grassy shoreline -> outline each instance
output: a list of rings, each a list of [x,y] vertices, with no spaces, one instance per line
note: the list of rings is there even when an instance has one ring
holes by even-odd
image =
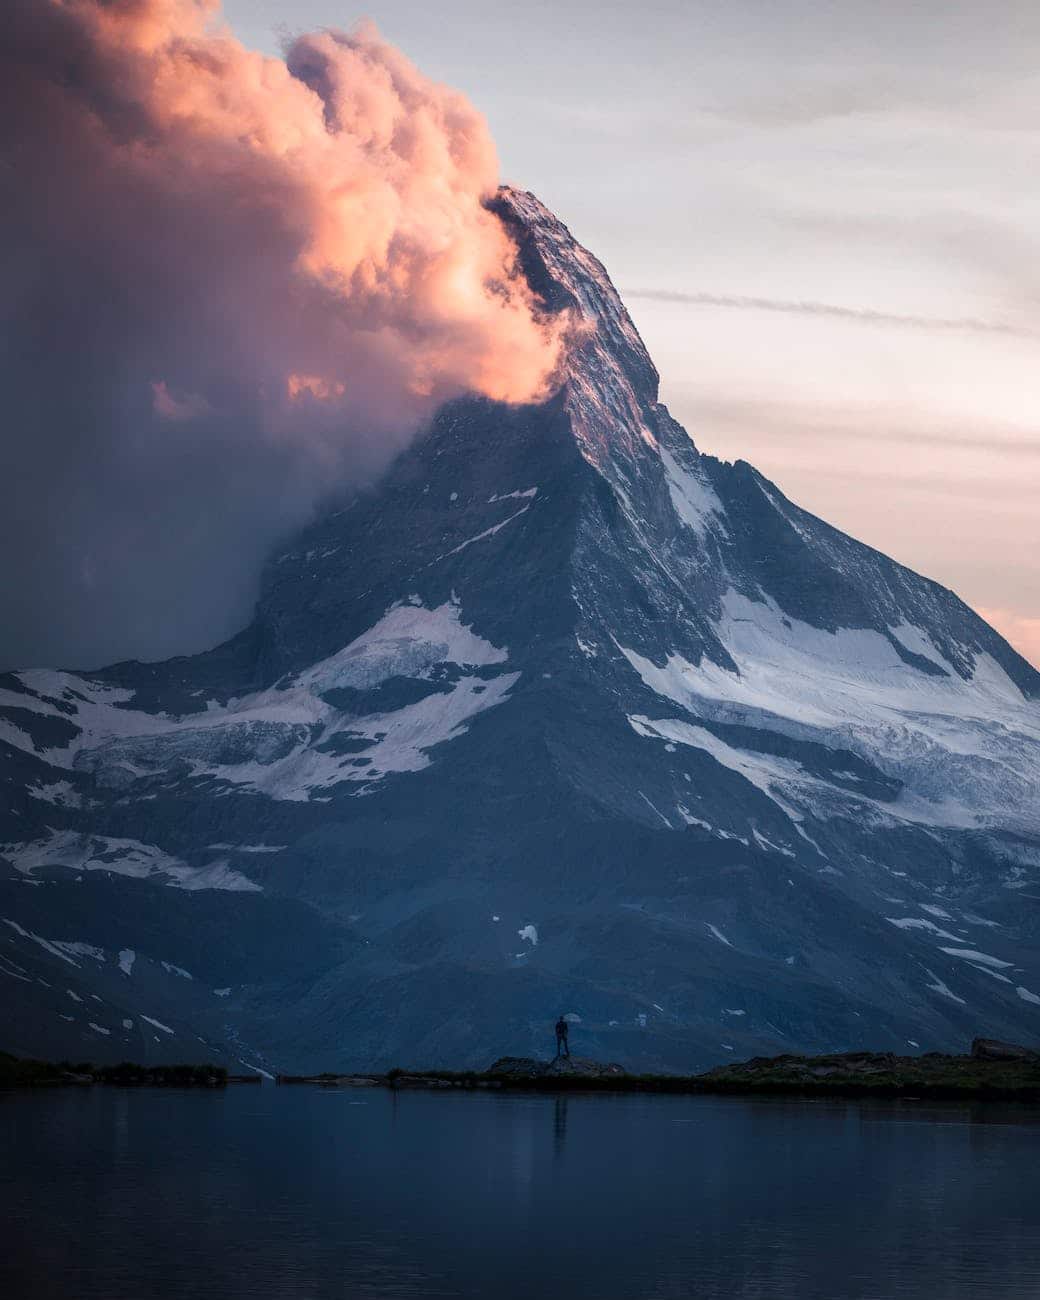
[[[603,1066],[604,1073],[555,1071],[540,1064],[536,1071],[511,1070],[465,1071],[395,1069],[383,1075],[325,1074],[302,1076],[278,1075],[277,1083],[335,1087],[383,1087],[393,1089],[499,1089],[534,1092],[658,1093],[720,1095],[829,1096],[890,1098],[1012,1100],[1030,1103],[1040,1102],[1040,1058],[995,1060],[935,1053],[905,1058],[885,1053],[851,1053],[804,1057],[757,1058],[693,1075],[630,1074]]]
[[[691,1075],[631,1074],[617,1067],[584,1060],[550,1063],[506,1057],[485,1071],[395,1069],[381,1074],[334,1073],[275,1076],[278,1085],[305,1085],[329,1088],[380,1088],[394,1090],[504,1090],[534,1092],[658,1093],[696,1095],[879,1098],[1012,1101],[1040,1104],[1040,1054],[1021,1049],[1021,1056],[994,1059],[981,1056],[932,1053],[909,1057],[885,1053],[856,1053],[758,1058]],[[0,1087],[92,1086],[225,1088],[229,1083],[260,1083],[260,1076],[230,1075],[224,1067],[204,1065],[145,1066],[127,1062],[111,1066],[64,1062],[54,1063],[21,1059],[0,1052]]]
[[[103,1085],[129,1087],[224,1087],[230,1082],[253,1082],[253,1076],[232,1076],[225,1067],[208,1064],[144,1065],[130,1062],[102,1066],[89,1062],[51,1062],[16,1057],[0,1051],[0,1087],[50,1087]]]

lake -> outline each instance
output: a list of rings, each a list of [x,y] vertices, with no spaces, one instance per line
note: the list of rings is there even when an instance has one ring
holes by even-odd
[[[1040,1294],[1040,1110],[1017,1107],[693,1097],[340,1091],[264,1085],[213,1091],[74,1089],[0,1094],[0,1292],[6,1299],[149,1300],[154,1297],[391,1300],[407,1297],[479,1297],[484,1300],[574,1296],[599,1300],[782,1300],[1034,1298]]]

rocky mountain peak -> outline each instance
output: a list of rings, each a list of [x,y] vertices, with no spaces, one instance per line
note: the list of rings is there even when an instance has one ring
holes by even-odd
[[[659,375],[603,264],[577,241],[566,226],[532,193],[504,185],[490,204],[516,240],[523,273],[548,310],[570,312],[573,322],[563,364],[566,400],[578,442],[588,460],[602,468],[611,449],[629,457],[638,456],[641,446],[654,445],[650,411],[658,402]]]

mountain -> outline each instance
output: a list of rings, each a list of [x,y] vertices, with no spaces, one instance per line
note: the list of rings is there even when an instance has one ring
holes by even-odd
[[[338,504],[269,561],[253,623],[231,642],[198,656],[84,673],[17,671],[1,680],[0,1047],[19,1053],[107,1060],[239,1059],[264,1070],[484,1064],[495,1056],[548,1053],[557,1014],[571,1015],[574,1050],[644,1069],[694,1069],[758,1053],[958,1047],[977,1033],[1014,1040],[1035,1038],[1040,1010],[1040,675],[957,597],[800,509],[751,466],[703,456],[657,398],[657,373],[605,270],[531,194],[503,188],[492,206],[517,239],[523,271],[547,308],[575,316],[559,392],[542,406],[508,407],[469,397],[446,407],[373,491]]]

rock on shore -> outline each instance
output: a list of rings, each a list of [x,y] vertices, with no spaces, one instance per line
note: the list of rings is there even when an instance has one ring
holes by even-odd
[[[557,1058],[550,1062],[539,1061],[534,1058],[506,1056],[498,1059],[489,1068],[488,1075],[514,1079],[548,1077],[557,1077],[601,1079],[625,1076],[627,1072],[617,1063],[601,1063],[589,1058],[575,1057]]]
[[[974,1060],[992,1061],[1040,1062],[1040,1052],[1018,1044],[1013,1044],[993,1039],[977,1038],[972,1041],[971,1055]]]

